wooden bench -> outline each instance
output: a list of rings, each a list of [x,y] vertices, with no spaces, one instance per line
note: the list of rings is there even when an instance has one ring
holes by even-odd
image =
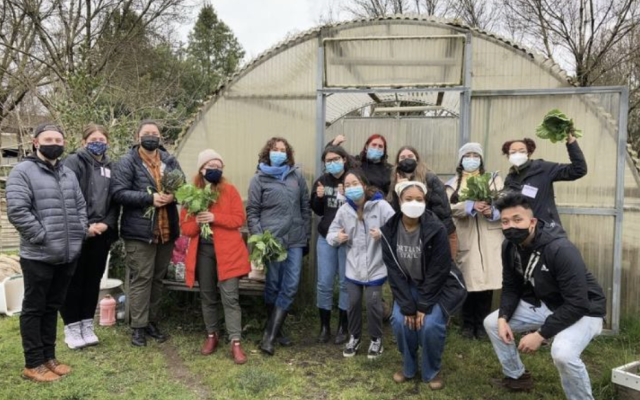
[[[261,296],[264,292],[264,282],[245,278],[241,278],[239,282],[239,291],[240,295],[253,296]],[[181,282],[165,279],[163,282],[164,287],[169,290],[192,292],[199,292],[200,290],[197,280],[192,288],[188,287],[185,282]]]

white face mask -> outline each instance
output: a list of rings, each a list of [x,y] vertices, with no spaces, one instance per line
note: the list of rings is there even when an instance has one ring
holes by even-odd
[[[527,154],[523,153],[514,153],[509,156],[509,162],[517,167],[519,167],[522,165],[527,162],[528,158]]]
[[[410,218],[419,218],[424,212],[427,205],[423,202],[419,202],[414,200],[412,201],[404,202],[401,206],[401,210],[404,215]]]

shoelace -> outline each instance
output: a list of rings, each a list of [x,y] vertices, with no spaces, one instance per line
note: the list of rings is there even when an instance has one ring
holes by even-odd
[[[357,339],[356,339],[353,337],[351,337],[347,345],[347,348],[352,349],[354,349],[356,347],[357,343]]]
[[[50,371],[45,365],[41,365],[37,367],[36,366],[35,371],[40,374],[45,374],[45,373]]]
[[[82,332],[81,330],[69,329],[69,332],[72,339],[81,340],[82,338]]]
[[[375,341],[373,341],[371,342],[371,346],[370,348],[372,352],[379,352],[380,348],[381,348],[382,342],[379,340]]]
[[[82,336],[93,336],[95,335],[93,327],[93,325],[86,325],[86,327],[83,323],[81,330]]]

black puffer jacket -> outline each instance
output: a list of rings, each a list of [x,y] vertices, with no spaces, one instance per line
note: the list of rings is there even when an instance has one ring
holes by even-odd
[[[9,174],[6,190],[8,219],[18,231],[21,237],[20,254],[22,258],[53,264],[65,264],[74,261],[79,255],[87,230],[88,225],[85,202],[76,177],[72,171],[59,162],[54,166],[32,156],[15,166]]]
[[[387,268],[390,285],[394,296],[394,300],[398,302],[402,315],[415,315],[418,310],[428,315],[435,304],[439,304],[447,316],[451,316],[459,307],[466,298],[467,292],[462,274],[451,257],[448,236],[443,225],[433,213],[426,210],[420,219],[423,280],[414,283],[417,287],[419,297],[417,304],[413,299],[410,288],[411,278],[408,272],[404,271],[397,260],[397,234],[398,226],[402,218],[402,213],[398,212],[381,228],[382,236],[381,240],[383,260]]]
[[[548,224],[539,220],[534,240],[528,251],[530,255],[528,260],[522,258],[523,249],[507,240],[503,244],[502,256],[503,264],[503,283],[499,315],[509,320],[515,311],[520,300],[539,307],[543,301],[552,312],[540,329],[541,336],[550,338],[572,325],[584,316],[597,317],[604,317],[606,312],[606,299],[603,291],[593,275],[587,270],[579,250],[567,238],[561,227],[556,224]],[[524,274],[531,262],[533,267],[532,277],[535,286],[529,281],[525,281]]]
[[[154,180],[150,172],[144,164],[139,154],[139,145],[134,145],[131,150],[116,163],[112,176],[112,193],[114,200],[122,206],[122,212],[120,232],[122,238],[144,241],[152,244],[154,237],[154,227],[156,223],[157,213],[155,213],[153,219],[145,218],[144,214],[147,208],[153,205],[153,195],[148,193],[148,187],[154,192],[158,191]],[[179,216],[175,202],[166,206],[170,224],[170,241],[178,238],[180,232],[179,227]],[[160,154],[164,173],[177,169],[182,170],[177,160],[161,147]]]
[[[81,190],[86,202],[87,212],[87,216],[90,224],[95,223],[105,223],[108,227],[107,231],[102,235],[112,242],[118,239],[118,223],[120,207],[113,199],[110,190],[113,164],[106,155],[100,162],[85,149],[79,149],[78,151],[68,156],[64,161],[64,165],[75,173],[79,183]]]
[[[519,169],[512,167],[505,179],[504,186],[504,191],[520,192],[524,195],[530,197],[535,217],[549,223],[553,221],[561,224],[555,201],[554,182],[561,181],[573,181],[587,175],[587,166],[584,155],[576,141],[571,144],[566,145],[571,163],[567,164],[554,163],[538,159],[529,161]],[[522,191],[526,184],[532,188]]]

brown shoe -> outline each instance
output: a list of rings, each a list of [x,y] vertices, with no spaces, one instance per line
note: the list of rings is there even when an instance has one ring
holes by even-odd
[[[67,375],[72,372],[72,368],[70,366],[60,363],[57,359],[54,359],[47,361],[44,365],[51,371],[60,376],[64,376]]]
[[[394,382],[400,384],[412,379],[414,378],[409,378],[404,375],[402,371],[399,371],[393,374],[393,378]]]
[[[432,380],[428,382],[428,385],[430,389],[435,391],[443,389],[444,385],[440,371]]]
[[[501,379],[493,379],[492,384],[497,387],[500,387],[516,392],[522,391],[527,392],[532,390],[534,386],[534,381],[531,374],[527,370],[523,375],[517,379],[509,378],[511,377],[505,377]]]
[[[234,340],[231,344],[231,353],[235,363],[238,364],[243,364],[247,362],[247,358],[241,347],[240,341]]]
[[[218,343],[218,335],[217,333],[213,333],[208,335],[206,340],[205,341],[201,350],[201,354],[204,355],[208,355],[212,354],[216,350]]]
[[[53,382],[61,379],[61,377],[47,368],[47,367],[43,364],[35,368],[24,368],[22,376],[23,378],[31,380],[35,382]]]

